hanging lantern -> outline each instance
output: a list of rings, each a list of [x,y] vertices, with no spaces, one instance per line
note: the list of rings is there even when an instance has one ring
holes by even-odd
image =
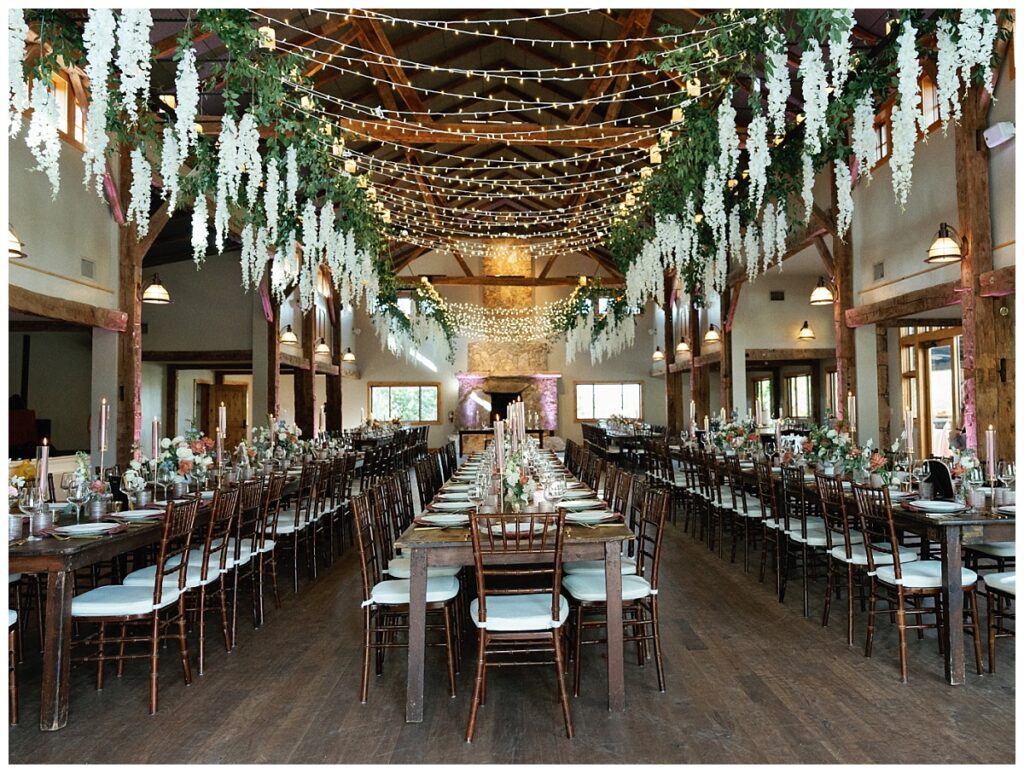
[[[653,174],[653,170],[650,166],[646,166],[641,168],[640,173],[640,177],[645,180],[650,178]]]
[[[656,144],[649,149],[649,162],[653,165],[659,165],[662,161],[661,150]]]
[[[694,78],[686,82],[686,92],[688,97],[697,98],[701,95],[701,82],[699,78],[695,77]]]
[[[350,175],[355,175],[357,171],[357,167],[356,163],[354,159],[349,159],[344,162],[344,171]]]
[[[258,46],[262,49],[272,51],[276,49],[276,33],[273,27],[267,26],[262,26],[257,29],[258,37]]]
[[[681,107],[675,107],[672,112],[671,117],[671,121],[674,123],[680,123],[683,119],[683,113]]]

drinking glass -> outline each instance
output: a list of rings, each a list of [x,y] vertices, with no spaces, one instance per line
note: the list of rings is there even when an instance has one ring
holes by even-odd
[[[157,478],[157,483],[161,488],[163,492],[163,496],[162,498],[165,502],[168,498],[167,493],[167,489],[173,485],[175,474],[172,469],[162,468],[159,472]]]
[[[474,509],[478,509],[483,499],[483,488],[477,483],[470,485],[467,491],[467,498]]]
[[[998,478],[1007,488],[1012,489],[1015,478],[1015,463],[1011,461],[998,461],[997,474]]]
[[[91,487],[89,482],[77,477],[68,491],[67,501],[76,507],[76,522],[80,522],[83,505],[88,502],[91,495]]]
[[[20,491],[18,502],[21,512],[31,517],[39,508],[43,502],[42,492],[35,485],[27,485]]]
[[[545,499],[555,507],[564,498],[566,491],[566,484],[564,478],[556,476],[549,481],[545,489]]]

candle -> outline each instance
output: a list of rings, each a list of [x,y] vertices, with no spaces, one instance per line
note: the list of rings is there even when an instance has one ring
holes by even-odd
[[[226,408],[224,402],[221,402],[218,411],[218,425],[226,435],[227,419],[227,415]]]
[[[319,430],[322,432],[326,432],[326,402],[321,405],[320,415]]]
[[[756,423],[758,427],[762,426],[763,421],[762,408],[760,400],[755,400],[755,405]]]
[[[720,409],[720,425],[723,426],[726,424],[726,411],[723,405]]]
[[[906,435],[908,453],[912,456],[914,452],[915,441],[915,437],[913,417],[913,411],[909,409],[904,412],[904,427]]]
[[[703,428],[705,433],[708,433],[709,429],[709,417],[706,413],[704,419],[704,424]]]
[[[99,422],[100,420],[99,439],[100,451],[107,451],[107,441],[106,443],[107,431],[108,405],[106,398],[101,398]]]
[[[159,444],[160,426],[158,417],[154,416],[152,423],[151,436],[151,459],[157,459],[159,455]]]
[[[694,400],[691,399],[689,406],[689,413],[690,421],[691,425],[696,426],[696,409]]]
[[[990,480],[994,480],[996,476],[996,432],[991,423],[985,433],[986,447],[986,464],[988,476]]]
[[[856,398],[850,390],[847,399],[847,416],[848,424],[851,434],[855,434],[857,427]]]
[[[495,448],[495,460],[500,476],[504,468],[504,445],[503,441],[504,433],[504,422],[500,419],[495,422],[494,438]]]
[[[219,424],[216,429],[216,462],[218,468],[222,467],[223,447],[223,437],[222,428]]]
[[[781,456],[782,452],[781,435],[781,420],[776,419],[775,424],[775,437],[776,453]]]
[[[48,493],[47,484],[49,449],[48,439],[44,437],[42,441],[42,446],[37,449],[37,456],[36,473],[37,487],[41,495],[41,499],[46,500]]]

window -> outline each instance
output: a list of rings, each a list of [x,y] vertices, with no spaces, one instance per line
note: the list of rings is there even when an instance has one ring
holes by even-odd
[[[920,80],[922,99],[922,110],[925,120],[925,125],[930,128],[939,122],[941,118],[937,90],[933,82],[929,76],[925,75]]]
[[[924,455],[948,456],[950,432],[959,429],[962,421],[963,389],[961,338],[962,328],[958,326],[913,326],[900,328],[900,368],[902,380],[902,411],[911,410],[914,416],[915,450]],[[901,419],[899,423],[901,431],[906,420]]]
[[[614,415],[637,419],[642,419],[642,383],[638,382],[577,382],[575,385],[576,421],[582,421],[606,419]]]
[[[85,122],[87,110],[85,103],[78,100],[66,77],[61,74],[53,74],[52,79],[52,87],[58,107],[59,121],[58,131],[62,139],[82,149],[84,145]]]
[[[397,418],[404,422],[440,424],[440,412],[439,383],[371,383],[368,387],[371,414],[377,419],[384,420]]]
[[[759,376],[754,378],[752,382],[753,390],[754,409],[753,412],[755,418],[758,414],[758,404],[760,407],[760,415],[766,420],[773,416],[773,407],[772,380],[771,376]]]
[[[889,156],[891,152],[890,127],[887,113],[879,116],[876,120],[875,127],[876,145],[874,159],[874,164],[879,164],[885,161]]]
[[[826,373],[827,409],[829,415],[834,416],[838,415],[838,374],[837,370],[828,370]]]
[[[810,373],[787,376],[784,380],[784,390],[786,402],[786,414],[789,418],[812,419],[812,381]]]

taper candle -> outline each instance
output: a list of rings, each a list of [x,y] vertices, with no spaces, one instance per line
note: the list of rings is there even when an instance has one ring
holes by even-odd
[[[42,445],[37,450],[37,456],[36,475],[37,487],[41,493],[41,499],[45,499],[48,493],[47,481],[48,469],[48,462],[50,449],[48,439],[44,437],[42,440]]]
[[[986,445],[986,461],[987,473],[990,480],[996,478],[996,432],[991,423],[985,433]]]
[[[154,417],[152,422],[151,435],[151,459],[157,459],[159,455],[160,433],[160,425],[158,417]]]
[[[107,432],[108,404],[106,398],[102,398],[100,406],[99,425],[99,443],[101,451],[107,451]]]

